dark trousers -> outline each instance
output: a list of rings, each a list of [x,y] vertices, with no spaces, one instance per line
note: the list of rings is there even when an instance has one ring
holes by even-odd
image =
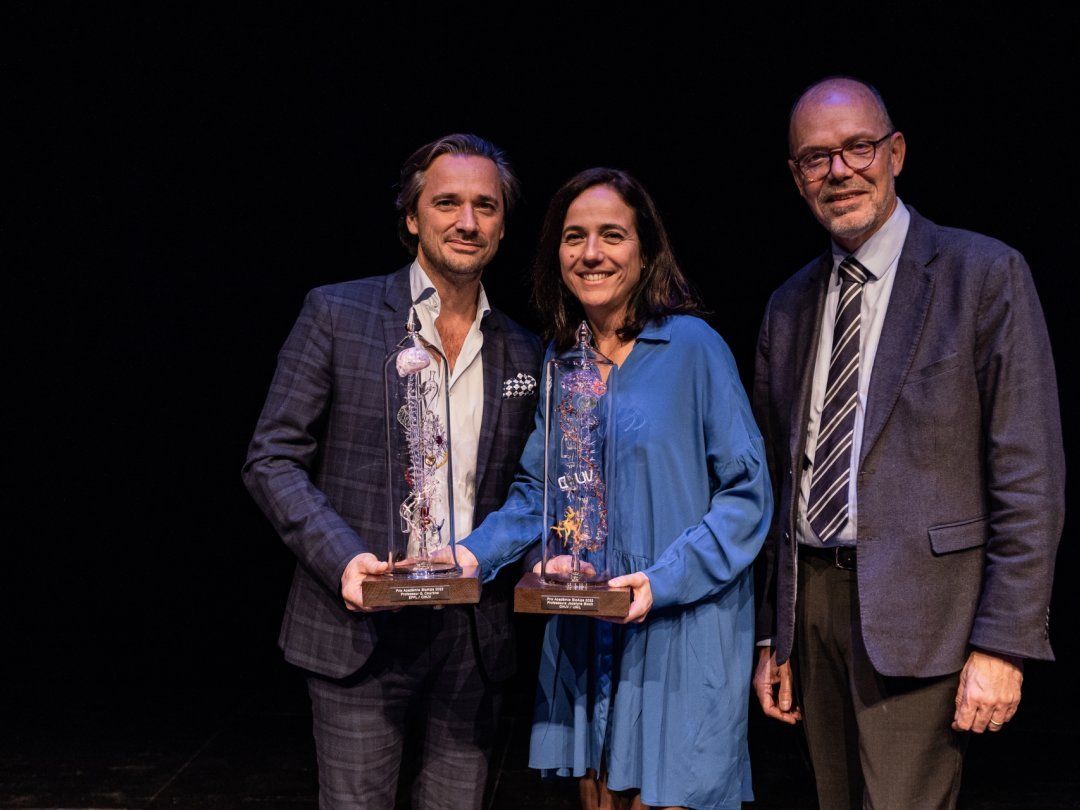
[[[932,679],[885,677],[874,671],[863,642],[859,618],[856,572],[840,569],[825,559],[800,555],[797,599],[795,668],[804,728],[815,776],[819,805],[824,810],[871,808],[878,810],[948,810],[956,807],[967,734],[951,730],[959,673]]]
[[[366,665],[350,678],[336,680],[310,674],[308,680],[319,774],[319,810],[394,810],[400,776],[411,783],[401,785],[401,793],[410,797],[412,810],[480,810],[501,706],[501,688],[487,682],[477,659],[468,607],[450,606],[440,610],[424,607],[405,607],[391,622],[393,632],[384,635]]]

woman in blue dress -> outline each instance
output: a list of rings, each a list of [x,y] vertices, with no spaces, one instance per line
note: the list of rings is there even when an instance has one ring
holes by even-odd
[[[548,359],[576,344],[579,324],[587,320],[597,350],[617,365],[615,492],[611,493],[613,531],[606,546],[611,586],[631,589],[631,603],[625,619],[554,614],[545,627],[528,764],[546,775],[579,777],[583,807],[680,807],[698,810],[737,810],[753,796],[746,738],[754,626],[752,563],[762,545],[773,507],[761,438],[729,346],[703,319],[704,310],[677,264],[655,204],[638,180],[622,170],[595,168],[578,173],[557,191],[546,212],[533,271],[533,303],[549,330]],[[521,557],[541,536],[544,503],[544,403],[506,502],[456,547],[460,564],[477,564],[484,582]]]

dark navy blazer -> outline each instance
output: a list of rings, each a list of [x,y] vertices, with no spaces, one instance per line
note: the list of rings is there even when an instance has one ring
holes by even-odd
[[[990,237],[933,224],[910,208],[911,218],[870,379],[858,476],[857,586],[863,640],[876,670],[884,675],[930,677],[959,671],[971,646],[1026,658],[1052,659],[1048,615],[1056,553],[1063,528],[1065,463],[1055,369],[1044,317],[1028,265],[1017,251]],[[778,505],[762,557],[764,596],[758,616],[757,637],[774,639],[780,664],[791,655],[795,614],[796,510],[816,349],[832,259],[828,252],[802,268],[771,296],[760,329],[755,366],[754,409],[767,445]]]

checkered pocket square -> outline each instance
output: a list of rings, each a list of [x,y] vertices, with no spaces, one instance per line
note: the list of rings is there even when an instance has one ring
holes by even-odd
[[[537,386],[535,378],[530,375],[518,372],[515,376],[504,381],[503,398],[514,398],[525,397],[535,393]]]

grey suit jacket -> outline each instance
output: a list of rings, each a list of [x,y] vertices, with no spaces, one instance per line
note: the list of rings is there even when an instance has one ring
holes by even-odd
[[[1056,553],[1063,527],[1065,466],[1055,370],[1044,317],[1028,266],[1018,251],[984,235],[935,225],[908,207],[912,215],[871,376],[857,482],[859,511],[857,587],[863,639],[874,667],[883,675],[929,677],[959,671],[972,646],[1026,658],[1053,659],[1049,638],[1049,606]],[[773,639],[781,664],[791,654],[795,614],[797,497],[805,446],[812,373],[831,260],[828,252],[801,269],[773,293],[762,320],[757,347],[753,398],[756,417],[765,437],[778,508],[760,560],[762,583],[757,636]]]
[[[316,288],[307,294],[302,310],[279,354],[277,367],[241,473],[246,487],[298,560],[278,641],[289,663],[332,677],[350,676],[364,664],[382,633],[394,633],[394,613],[351,613],[344,607],[339,582],[348,560],[365,550],[386,559],[388,526],[383,360],[404,336],[410,300],[408,266],[395,273]],[[503,382],[521,372],[540,378],[541,340],[494,308],[483,321],[484,402],[476,471],[475,525],[504,501],[526,439],[532,427],[538,395],[503,398]],[[511,620],[512,574],[483,587],[479,605],[448,607],[473,611],[472,629],[488,677],[507,678],[515,667]]]

